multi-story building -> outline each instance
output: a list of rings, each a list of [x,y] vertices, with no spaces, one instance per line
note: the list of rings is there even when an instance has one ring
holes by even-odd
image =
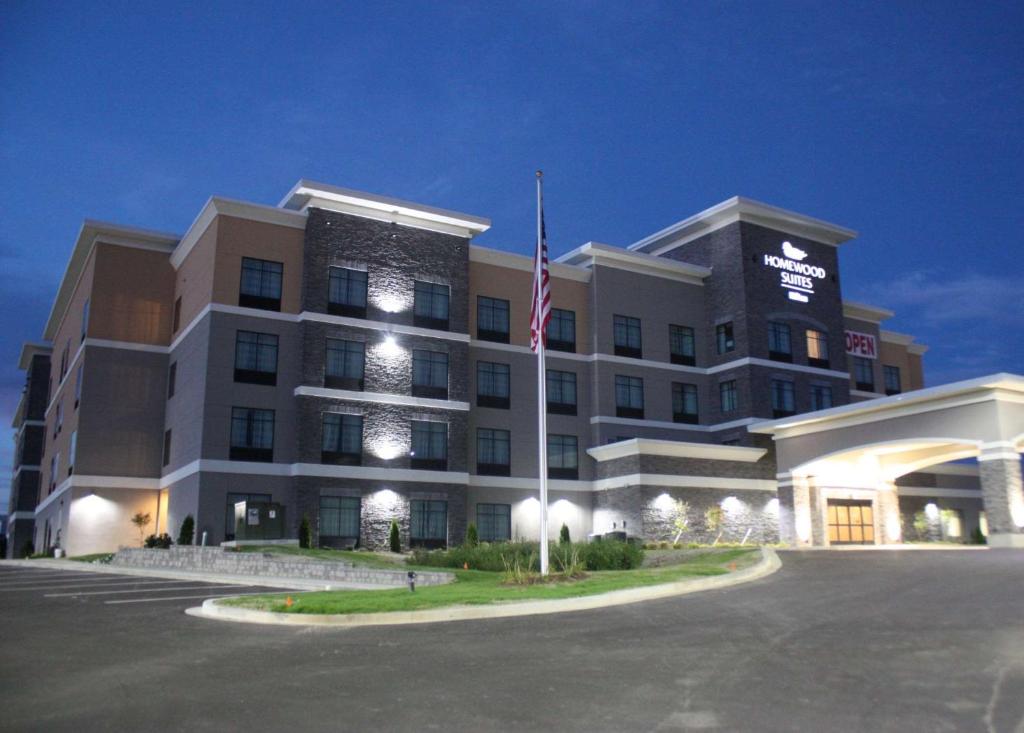
[[[538,536],[536,360],[528,345],[532,258],[471,244],[490,224],[479,217],[300,180],[277,207],[212,197],[182,237],[89,221],[79,235],[44,332],[46,346],[27,345],[20,364],[28,373],[26,397],[15,419],[24,448],[16,465],[10,547],[18,553],[33,522],[36,550],[59,544],[72,556],[139,542],[132,514],[150,513],[150,531],[176,533],[186,514],[195,517],[198,537],[212,544],[234,537],[234,505],[242,500],[279,502],[294,536],[301,517],[308,517],[321,545],[381,547],[393,520],[398,520],[404,546],[458,543],[472,521],[484,540]],[[921,344],[880,327],[891,311],[842,301],[838,248],[856,233],[816,219],[736,197],[625,248],[589,242],[560,257],[551,267],[553,309],[546,363],[551,532],[566,524],[575,539],[612,530],[659,540],[672,534],[672,512],[689,511],[694,537],[775,541],[779,536],[777,471],[771,437],[746,430],[751,424],[923,388]],[[937,468],[918,484],[954,492],[933,499],[961,513],[962,535],[977,526],[981,504],[976,467]]]

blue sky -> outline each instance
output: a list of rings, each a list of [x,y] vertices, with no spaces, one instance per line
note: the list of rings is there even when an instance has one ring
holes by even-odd
[[[1024,372],[1024,328],[1021,291],[1024,218],[1024,5],[1017,3],[634,2],[512,3],[53,3],[8,1],[0,5],[0,236],[0,425],[0,495],[11,470],[9,423],[23,380],[15,365],[21,342],[39,337],[80,222],[87,217],[182,233],[211,193],[273,204],[300,176],[487,216],[494,228],[478,240],[488,246],[527,252],[533,227],[533,170],[545,169],[547,226],[555,255],[591,239],[622,246],[736,193],[856,228],[861,237],[841,249],[844,296],[896,309],[890,328],[913,333],[930,345],[925,375],[932,384],[1003,370]]]

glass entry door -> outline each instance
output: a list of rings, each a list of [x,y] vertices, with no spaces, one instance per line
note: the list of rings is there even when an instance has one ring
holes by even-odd
[[[870,501],[847,500],[835,500],[829,499],[827,505],[828,536],[830,544],[874,544],[873,508]]]

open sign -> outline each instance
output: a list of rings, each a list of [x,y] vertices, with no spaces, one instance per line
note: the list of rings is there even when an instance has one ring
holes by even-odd
[[[846,352],[852,355],[872,359],[877,359],[877,343],[876,339],[873,335],[850,331],[845,331],[845,336]]]

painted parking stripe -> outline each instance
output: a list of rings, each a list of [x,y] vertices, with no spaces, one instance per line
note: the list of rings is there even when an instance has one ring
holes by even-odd
[[[55,585],[51,583],[20,587],[0,587],[0,592],[4,592],[58,590],[78,588],[95,588],[99,586],[126,586],[166,584],[180,583],[182,581],[164,580],[141,580],[137,581],[109,580],[105,579],[101,582],[83,583],[78,583]]]
[[[51,573],[32,571],[20,571],[22,572],[6,574],[2,577],[12,579],[27,578],[43,580],[47,579],[69,577],[81,577],[88,573],[88,578],[93,574],[88,571],[66,571],[58,573]],[[103,574],[103,578],[112,574]]]
[[[218,589],[239,587],[235,585],[230,584],[226,585],[189,586],[174,588],[163,588],[159,589],[153,588],[126,590],[92,591],[73,592],[49,594],[43,594],[46,598],[55,597],[83,596],[136,593],[148,593],[164,591],[181,591],[211,589]]]
[[[182,596],[119,600],[109,600],[103,602],[107,605],[169,601],[204,599],[254,595],[263,595],[265,591],[257,591],[257,592],[225,594],[221,595],[198,595]]]

